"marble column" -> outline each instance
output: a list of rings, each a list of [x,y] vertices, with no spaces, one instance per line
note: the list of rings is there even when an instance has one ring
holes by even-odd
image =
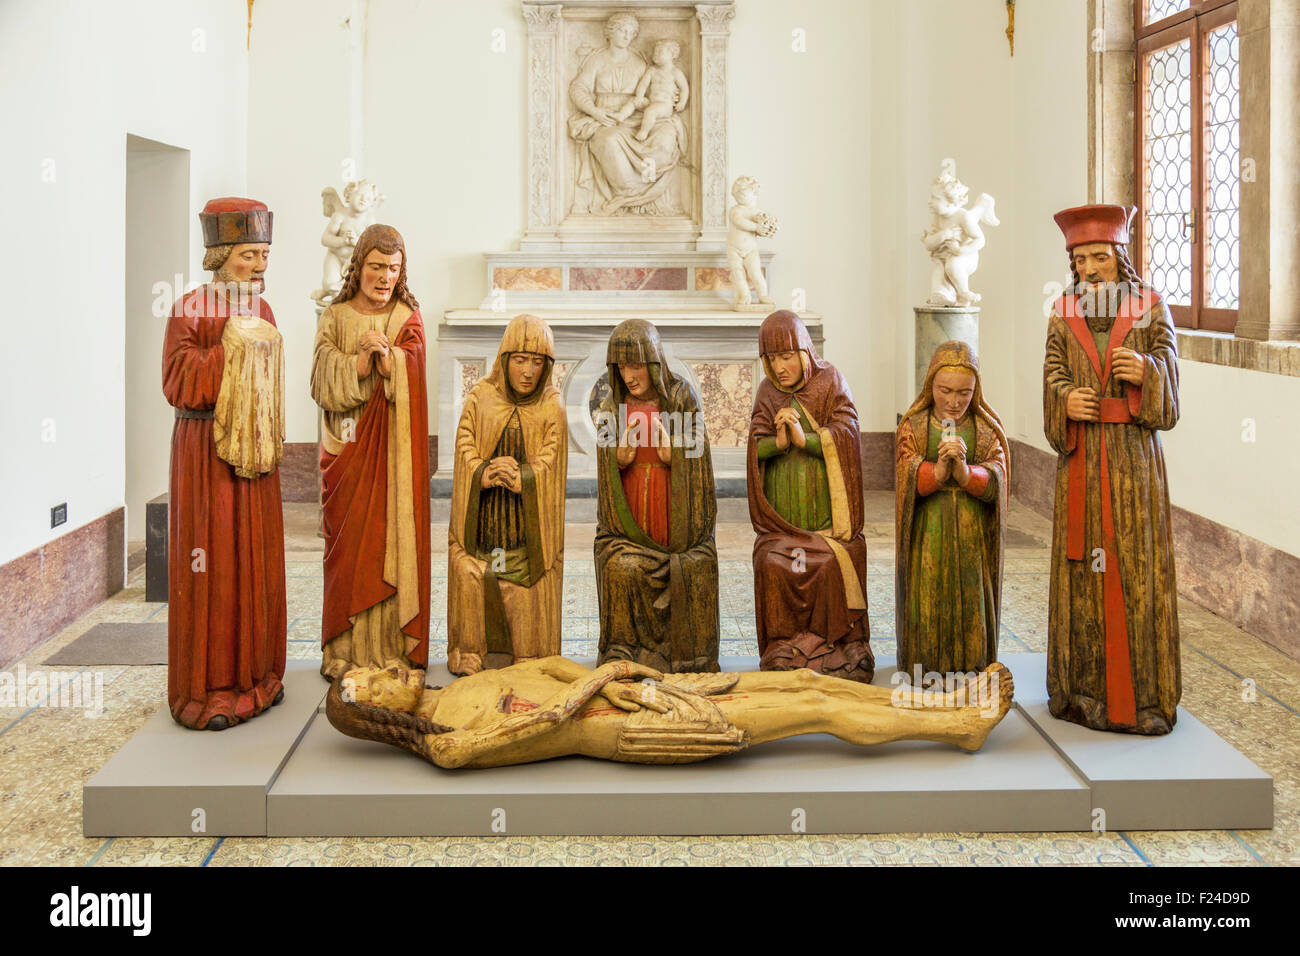
[[[697,245],[698,250],[720,250],[725,248],[728,184],[726,75],[730,22],[735,16],[734,3],[696,5],[701,37],[701,105],[702,109],[701,156],[701,232]]]
[[[555,66],[562,5],[525,3],[522,7],[528,33],[528,142],[527,239],[554,238],[560,217],[554,180],[558,161],[556,142],[557,91]]]
[[[978,323],[980,312],[979,307],[943,307],[926,305],[914,307],[915,319],[915,349],[914,390],[918,392],[924,384],[933,351],[943,342],[956,339],[968,343],[978,353]]]

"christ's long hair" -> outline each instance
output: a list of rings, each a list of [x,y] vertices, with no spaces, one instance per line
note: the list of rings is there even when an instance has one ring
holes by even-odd
[[[414,310],[419,310],[418,302],[408,289],[407,280],[408,258],[402,237],[395,228],[382,224],[374,224],[365,229],[358,239],[346,271],[340,291],[333,299],[333,303],[347,303],[359,292],[361,269],[367,255],[372,251],[377,250],[386,255],[401,253],[402,258],[400,271],[393,293],[395,298]]]

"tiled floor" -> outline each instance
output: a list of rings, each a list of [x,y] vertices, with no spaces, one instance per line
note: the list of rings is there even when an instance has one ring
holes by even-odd
[[[104,680],[104,714],[93,719],[72,707],[0,707],[0,863],[248,865],[453,864],[797,864],[838,863],[1021,864],[1299,864],[1300,856],[1300,664],[1185,600],[1182,607],[1184,705],[1275,778],[1275,828],[1269,831],[1113,832],[1098,834],[970,834],[719,837],[415,839],[86,839],[81,836],[81,786],[160,705],[165,697],[166,673],[162,666],[93,668]],[[1002,647],[1012,652],[1045,651],[1050,523],[1039,516],[1012,504],[1003,601]],[[744,501],[721,501],[718,526],[723,654],[756,654],[749,557],[753,538]],[[314,505],[286,505],[290,657],[316,658],[322,583]],[[566,549],[564,651],[570,657],[593,656],[598,635],[591,545],[594,535],[594,503],[576,501],[569,506]],[[893,498],[888,492],[868,495],[869,598],[873,644],[879,653],[893,653]],[[142,567],[135,568],[127,588],[9,667],[49,674],[39,663],[101,621],[164,621],[167,607],[144,602]],[[445,655],[446,502],[434,508],[433,656]]]

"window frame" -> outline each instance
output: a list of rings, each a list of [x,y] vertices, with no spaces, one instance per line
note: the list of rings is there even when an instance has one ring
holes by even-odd
[[[1205,257],[1205,229],[1207,200],[1205,160],[1205,123],[1206,77],[1204,56],[1207,34],[1238,19],[1238,0],[1203,0],[1151,24],[1145,24],[1146,0],[1135,0],[1134,95],[1134,194],[1138,209],[1133,228],[1134,266],[1143,275],[1147,265],[1143,224],[1146,194],[1146,170],[1144,140],[1146,121],[1145,105],[1147,85],[1146,56],[1153,52],[1189,39],[1191,64],[1190,69],[1191,142],[1190,155],[1194,221],[1191,260],[1191,305],[1168,305],[1176,327],[1187,329],[1234,333],[1239,316],[1240,300],[1236,309],[1213,308],[1206,305],[1208,287]]]

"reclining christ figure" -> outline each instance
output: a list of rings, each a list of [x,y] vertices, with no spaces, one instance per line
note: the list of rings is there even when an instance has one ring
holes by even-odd
[[[345,735],[394,744],[445,768],[482,768],[517,764],[575,755],[632,763],[670,764],[695,762],[773,740],[805,734],[826,733],[863,746],[911,738],[949,743],[968,751],[976,751],[1012,705],[1013,676],[998,662],[951,690],[914,687],[905,683],[893,689],[818,675],[807,669],[745,673],[663,673],[627,660],[614,661],[592,669],[557,655],[462,677],[445,688],[425,687],[424,672],[394,663],[384,668],[354,668],[327,693],[327,719]]]

